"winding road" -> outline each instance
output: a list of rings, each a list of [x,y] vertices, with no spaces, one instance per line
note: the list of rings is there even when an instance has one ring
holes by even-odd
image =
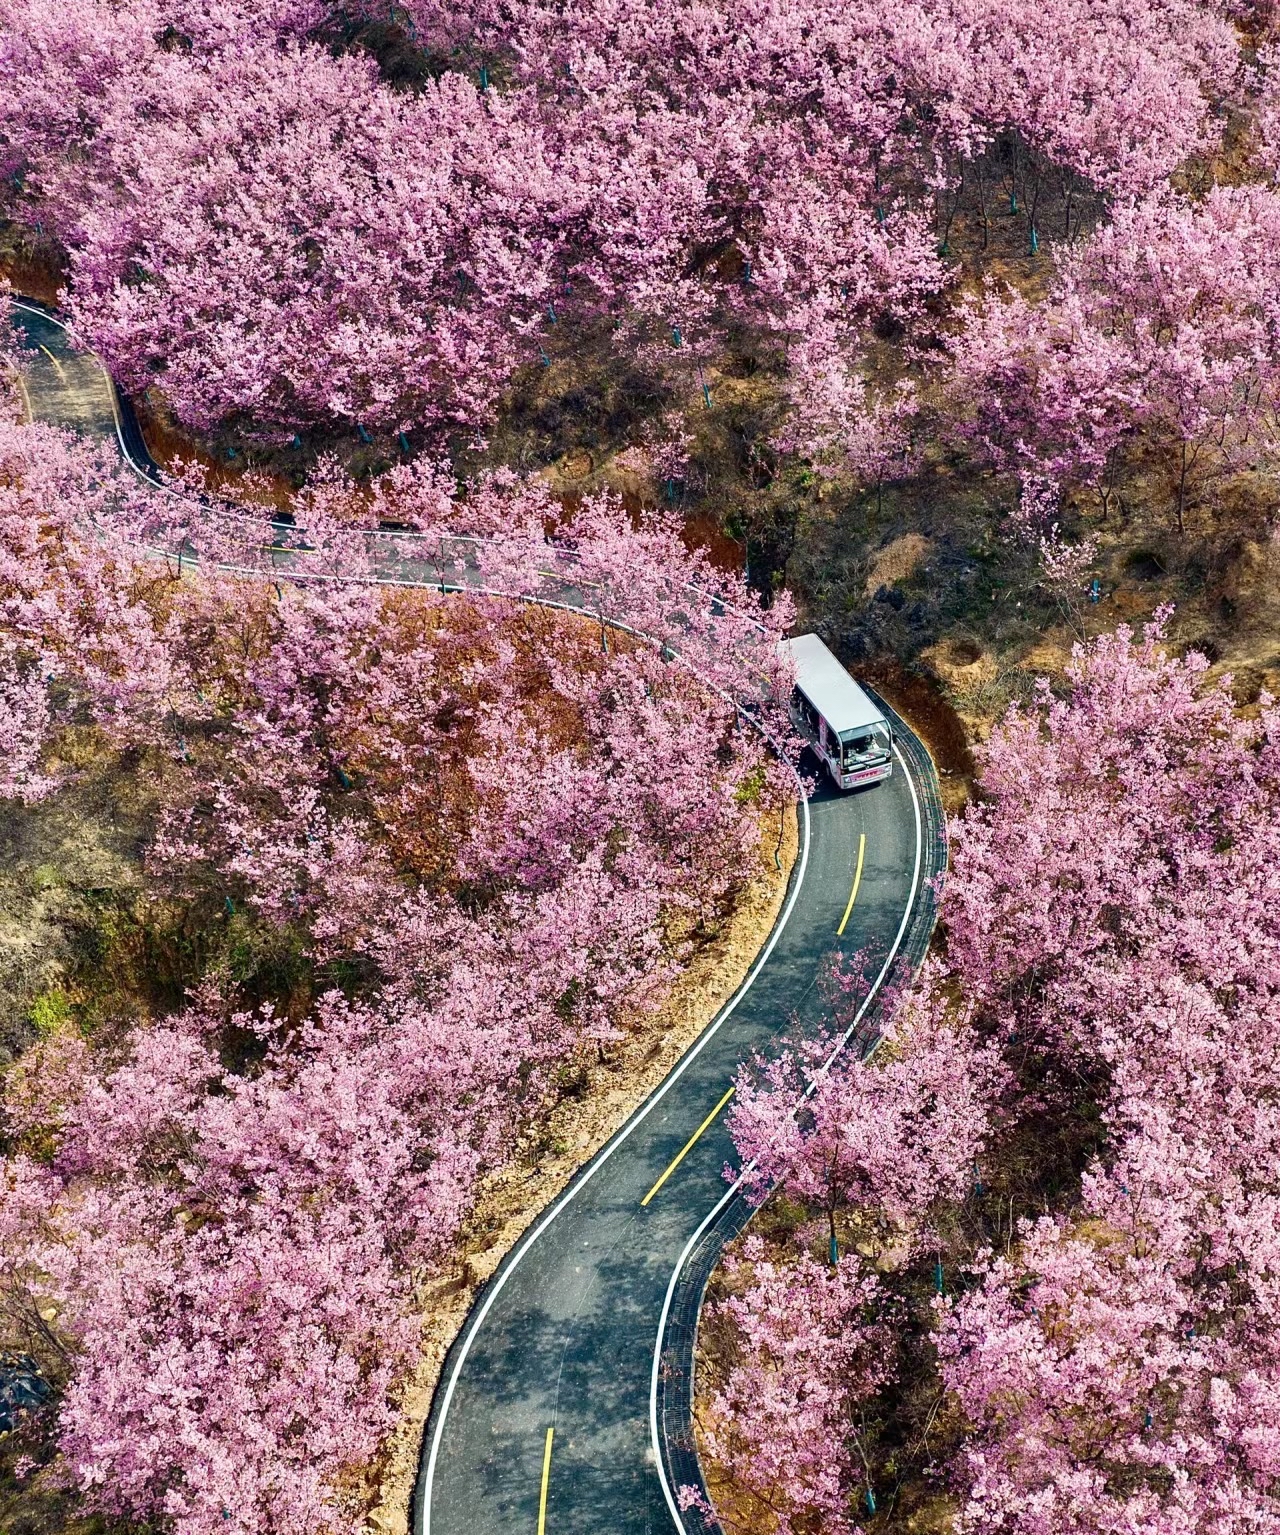
[[[822,1015],[818,982],[833,954],[866,953],[871,992],[845,1047],[867,1052],[877,1039],[880,993],[888,979],[920,964],[934,923],[934,879],[945,865],[944,825],[934,770],[919,739],[895,716],[896,768],[888,782],[842,797],[825,786],[800,804],[800,847],[780,916],[745,983],[656,1090],[528,1231],[486,1286],[445,1364],[425,1434],[413,1510],[414,1535],[648,1535],[686,1528],[678,1507],[678,1488],[701,1482],[690,1426],[695,1332],[704,1286],[720,1251],[748,1220],[751,1208],[723,1172],[735,1157],[725,1126],[735,1070],[754,1051],[768,1050],[797,1028],[813,1030]],[[34,353],[23,382],[28,415],[118,442],[127,461],[148,479],[155,476],[136,424],[96,359],[74,351],[60,322],[38,306],[15,300],[12,316]]]

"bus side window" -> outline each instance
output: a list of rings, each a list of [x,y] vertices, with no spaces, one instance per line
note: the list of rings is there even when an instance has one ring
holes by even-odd
[[[817,732],[819,717],[811,702],[797,686],[792,695],[801,716],[811,729]]]

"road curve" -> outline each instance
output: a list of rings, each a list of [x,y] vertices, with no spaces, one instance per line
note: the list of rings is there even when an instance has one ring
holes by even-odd
[[[726,1096],[740,1062],[821,1021],[820,978],[834,955],[864,952],[872,992],[845,1048],[866,1051],[877,1037],[881,988],[920,963],[933,927],[935,878],[945,863],[943,820],[933,766],[918,739],[898,720],[895,771],[890,780],[862,793],[839,795],[825,786],[800,804],[801,846],[779,919],[742,987],[656,1090],[527,1232],[485,1288],[446,1362],[425,1433],[413,1509],[414,1535],[643,1535],[684,1529],[675,1495],[682,1484],[701,1482],[691,1431],[694,1335],[705,1283],[725,1242],[742,1230],[751,1208],[723,1171],[735,1158],[725,1126]],[[34,352],[23,382],[28,415],[118,442],[125,460],[147,478],[155,477],[136,423],[95,360],[73,350],[57,318],[24,301],[14,303],[13,318]],[[852,892],[861,845],[862,874],[842,937],[836,936]]]

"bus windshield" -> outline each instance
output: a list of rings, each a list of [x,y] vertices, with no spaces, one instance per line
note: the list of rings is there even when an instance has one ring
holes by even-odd
[[[885,724],[878,722],[872,725],[840,733],[841,753],[844,764],[848,766],[882,761],[888,758],[891,744],[888,728]]]

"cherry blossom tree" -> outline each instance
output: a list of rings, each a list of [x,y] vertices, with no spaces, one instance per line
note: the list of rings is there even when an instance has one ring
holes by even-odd
[[[968,1497],[962,1526],[975,1530],[1079,1530],[1272,1528],[1279,1519],[1268,1408],[1276,1388],[1275,1132],[1277,967],[1273,922],[1277,720],[1266,699],[1260,720],[1240,721],[1225,687],[1203,685],[1204,660],[1163,656],[1158,625],[1137,644],[1126,630],[1077,653],[1070,695],[1011,718],[991,740],[984,777],[992,798],[961,826],[948,905],[949,950],[969,992],[1025,1061],[1056,1062],[1060,1090],[1095,1099],[1108,1131],[1105,1153],[1086,1171],[1079,1207],[1023,1224],[1016,1249],[1007,1257],[979,1256],[975,1289],[943,1309],[943,1375],[975,1427],[964,1457]]]
[[[1167,457],[1176,522],[1182,528],[1196,482],[1220,469],[1251,461],[1272,442],[1278,358],[1273,253],[1280,202],[1270,188],[1216,188],[1198,204],[1160,195],[1123,209],[1065,261],[1059,281],[1045,304],[992,295],[971,309],[954,349],[958,382],[974,405],[971,434],[999,467],[1021,469],[1062,482],[1095,484],[1104,479],[1110,459],[1131,440],[1147,441]]]
[[[838,1036],[822,1035],[743,1069],[729,1123],[753,1198],[776,1192],[819,1220],[804,1222],[782,1243],[751,1236],[722,1269],[729,1297],[709,1307],[708,1326],[730,1339],[705,1408],[704,1444],[715,1466],[711,1481],[731,1487],[730,1512],[716,1511],[734,1527],[750,1528],[763,1509],[784,1529],[800,1531],[820,1517],[827,1528],[851,1530],[854,1498],[874,1512],[873,1437],[861,1420],[898,1371],[898,1339],[912,1312],[903,1285],[925,1250],[939,1241],[931,1218],[967,1195],[977,1155],[992,1130],[991,1111],[1008,1078],[998,1056],[947,1008],[945,975],[932,969],[918,994],[896,1013],[869,1060],[853,1042],[837,1051]],[[843,973],[835,989],[834,1021],[848,1029],[860,989]],[[811,1251],[816,1242],[826,1246],[822,1262]],[[690,1489],[688,1506],[704,1501]]]
[[[827,437],[848,439],[857,473],[866,411],[844,422],[864,371],[871,325],[920,322],[925,302],[944,288],[954,210],[975,188],[985,227],[998,191],[1025,217],[1034,248],[1060,213],[1066,235],[1102,214],[1108,197],[1134,198],[1161,187],[1186,159],[1210,149],[1218,133],[1216,106],[1243,83],[1238,41],[1229,20],[1212,6],[1158,1],[1135,8],[1068,1],[1051,7],[925,0],[886,12],[812,5],[784,12],[769,4],[733,7],[682,0],[656,6],[613,0],[568,9],[539,1],[460,8],[423,0],[413,6],[421,35],[470,53],[485,74],[500,61],[520,91],[534,90],[550,141],[561,145],[575,203],[558,214],[575,285],[672,339],[669,359],[734,316],[786,347],[803,420],[816,408]],[[619,337],[634,347],[635,329],[624,323]]]
[[[1107,199],[1145,198],[1216,141],[1219,103],[1241,97],[1247,75],[1231,20],[1198,0],[1057,0],[1050,7],[979,0],[915,0],[888,13],[834,7],[604,0],[571,9],[537,0],[463,7],[422,0],[401,13],[435,71],[416,91],[395,90],[367,55],[344,45],[343,16],[318,0],[249,7],[237,0],[133,0],[49,8],[38,0],[5,0],[0,135],[15,213],[60,241],[71,257],[67,295],[80,334],[100,347],[131,388],[160,386],[184,422],[203,430],[218,423],[285,441],[299,426],[469,435],[485,426],[515,368],[557,337],[598,326],[680,389],[711,395],[708,370],[730,332],[746,325],[762,347],[792,353],[799,404],[830,398],[836,436],[878,326],[924,326],[926,304],[944,289],[956,208],[975,195],[987,228],[991,199],[1007,193],[1035,245],[1060,213],[1068,236],[1105,213]]]
[[[181,671],[157,634],[147,598],[165,584],[162,570],[138,558],[132,542],[147,524],[146,498],[133,478],[121,472],[113,458],[87,449],[70,436],[39,425],[21,427],[0,420],[0,624],[6,656],[5,711],[15,750],[14,768],[22,774],[33,770],[35,743],[45,737],[50,719],[49,681],[82,683],[96,719],[110,729],[118,722],[137,737],[163,730],[172,691],[183,689]]]
[[[50,734],[54,713],[49,694],[49,686],[55,679],[56,673],[46,670],[39,655],[24,663],[17,646],[10,640],[0,644],[0,758],[3,762],[3,777],[0,781],[0,796],[31,802],[47,797],[57,785],[57,777],[41,771],[40,760],[42,751]]]
[[[82,209],[68,292],[76,331],[102,352],[128,388],[158,383],[181,419],[203,430],[228,419],[285,440],[297,428],[331,420],[387,431],[481,426],[490,418],[497,393],[526,349],[547,289],[550,235],[542,230],[536,201],[542,148],[518,102],[484,95],[454,74],[407,100],[379,85],[372,61],[333,57],[317,48],[244,48],[208,59],[163,54],[145,91],[134,85],[102,112],[94,168],[95,200]]]
[[[750,1529],[762,1517],[786,1535],[798,1535],[820,1519],[824,1529],[845,1533],[854,1527],[848,1516],[849,1486],[859,1475],[850,1422],[851,1410],[883,1386],[893,1373],[892,1330],[894,1307],[878,1277],[855,1256],[830,1267],[802,1253],[784,1265],[770,1260],[760,1237],[752,1236],[725,1266],[724,1281],[736,1291],[709,1308],[709,1324],[728,1323],[734,1328],[737,1356],[722,1388],[713,1393],[708,1410],[706,1446],[734,1482],[736,1511],[732,1528]],[[705,1507],[705,1500],[691,1489],[681,1491],[685,1508]]]
[[[929,977],[922,991],[886,1028],[872,1058],[864,1059],[851,1047],[830,1063],[836,1044],[828,1035],[756,1065],[742,1074],[729,1120],[736,1147],[760,1196],[775,1188],[825,1213],[834,1246],[837,1210],[870,1211],[910,1247],[927,1235],[926,1217],[937,1201],[963,1199],[974,1159],[988,1131],[988,1110],[1002,1076],[999,1061],[983,1049],[962,1020],[948,1018],[942,995],[942,975]]]
[[[139,1033],[128,1064],[87,1070],[78,1098],[68,1105],[52,1169],[64,1182],[49,1211],[54,1230],[37,1251],[80,1357],[59,1409],[60,1443],[70,1473],[100,1506],[122,1514],[160,1516],[176,1530],[349,1528],[359,1500],[335,1484],[366,1462],[393,1418],[388,1392],[412,1355],[416,1330],[405,1316],[411,1260],[436,1255],[458,1221],[475,1156],[456,1144],[424,1065],[394,1088],[380,1061],[398,1031],[385,1014],[352,1007],[337,995],[324,999],[299,1036],[280,1029],[270,1016],[232,1021],[269,1039],[263,1066],[251,1077],[224,1072],[213,1044],[222,1019],[204,1008]],[[459,1039],[417,1037],[418,1049],[455,1064],[468,1047]]]

